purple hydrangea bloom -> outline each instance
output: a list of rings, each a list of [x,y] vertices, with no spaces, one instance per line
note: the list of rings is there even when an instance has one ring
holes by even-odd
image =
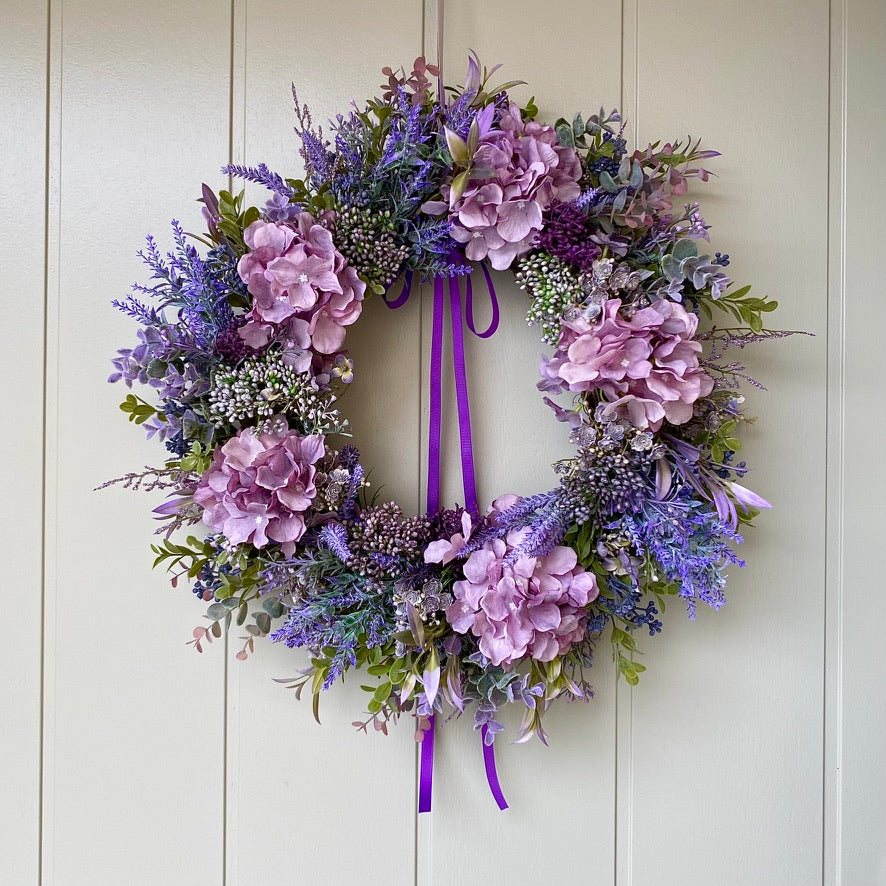
[[[558,144],[555,129],[531,121],[523,122],[518,107],[512,103],[501,118],[497,129],[492,126],[495,107],[489,104],[476,117],[479,134],[478,148],[470,160],[470,174],[463,190],[448,184],[441,190],[448,203],[434,202],[426,203],[424,209],[432,214],[449,213],[452,239],[464,245],[466,258],[477,261],[488,258],[493,268],[503,271],[533,246],[543,227],[543,214],[555,200],[566,203],[573,201],[580,195],[581,163],[574,149]],[[451,144],[464,143],[454,133],[450,138]]]
[[[204,508],[203,520],[211,528],[223,534],[233,544],[250,543],[260,549],[272,541],[280,542],[289,557],[294,551],[295,543],[306,531],[305,515],[316,495],[314,464],[325,454],[324,438],[320,435],[300,436],[294,431],[286,430],[279,433],[256,433],[256,428],[246,428],[214,452],[212,465],[202,477],[194,495],[194,501]]]
[[[519,551],[530,529],[512,530],[506,537],[493,539],[471,553],[462,568],[465,578],[453,584],[454,603],[446,610],[446,617],[455,632],[462,634],[470,632],[479,639],[479,649],[494,665],[508,668],[527,655],[540,661],[548,661],[564,653],[584,636],[586,625],[586,608],[599,594],[595,576],[582,568],[573,549],[560,546],[541,557],[518,556],[514,560],[509,554]],[[447,563],[463,548],[471,529],[470,515],[464,513],[462,531],[450,539],[431,542],[424,555],[427,562]],[[491,506],[494,513],[509,511],[518,499],[510,494],[499,499]]]
[[[688,421],[693,415],[692,403],[712,392],[714,380],[699,367],[701,344],[694,339],[699,319],[677,303],[662,300],[636,312],[629,318],[622,316],[620,298],[605,300],[600,321],[588,321],[582,316],[563,322],[557,352],[542,363],[543,381],[540,386],[547,390],[602,391],[609,401],[605,408],[607,414],[626,418],[636,427],[657,430],[665,420],[677,426]]]
[[[278,333],[303,350],[308,347],[321,354],[331,354],[343,347],[345,327],[355,322],[360,314],[366,285],[335,248],[328,228],[316,222],[309,213],[303,212],[291,223],[253,222],[245,232],[244,239],[250,250],[239,260],[238,271],[253,298],[253,307],[246,324],[238,330],[243,340],[253,348],[262,348]]]

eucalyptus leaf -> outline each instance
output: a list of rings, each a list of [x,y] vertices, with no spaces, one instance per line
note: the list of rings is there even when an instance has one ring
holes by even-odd
[[[577,139],[584,134],[585,124],[582,113],[578,112],[573,118],[572,127],[574,138]]]
[[[207,608],[207,616],[212,620],[216,621],[224,617],[227,612],[227,609],[222,602],[214,602]]]
[[[696,243],[692,239],[686,238],[682,238],[677,240],[672,249],[670,255],[678,261],[682,261],[688,258],[696,257],[698,252]]]
[[[556,133],[560,144],[567,147],[575,147],[575,136],[574,138],[572,127],[564,123],[556,127]]]
[[[625,153],[620,162],[618,172],[618,176],[621,181],[626,181],[629,179],[631,172],[631,158]]]
[[[599,179],[601,187],[608,193],[616,193],[619,189],[617,185],[609,173],[605,170],[600,172]]]
[[[270,616],[265,612],[259,612],[254,615],[255,620],[257,625],[263,634],[269,633],[271,625]]]
[[[286,609],[284,605],[279,599],[271,597],[263,599],[262,606],[266,613],[273,619],[279,618],[285,613]]]

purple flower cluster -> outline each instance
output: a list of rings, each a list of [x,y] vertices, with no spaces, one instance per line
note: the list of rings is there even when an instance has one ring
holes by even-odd
[[[238,270],[254,302],[247,321],[239,330],[240,337],[250,346],[257,349],[266,346],[272,338],[282,338],[305,354],[305,369],[310,361],[309,350],[315,350],[322,354],[332,354],[343,346],[346,326],[355,322],[360,314],[365,284],[335,248],[330,231],[307,213],[300,213],[294,224],[255,221],[245,232],[244,237],[249,250],[239,261]]]
[[[528,529],[512,530],[505,539],[495,538],[470,553],[462,567],[463,579],[453,584],[454,601],[445,616],[457,634],[473,633],[479,640],[479,649],[494,665],[509,668],[526,655],[547,662],[566,651],[584,635],[584,609],[599,593],[594,575],[578,565],[575,550],[557,546],[541,557],[510,556],[519,550]],[[423,556],[428,563],[449,563],[462,552],[471,533],[471,518],[464,513],[461,532],[428,545]],[[491,508],[496,513],[506,512],[517,504],[517,496],[509,495],[498,499]]]
[[[588,270],[596,259],[600,257],[602,250],[597,241],[599,237],[598,227],[593,223],[583,208],[576,203],[557,203],[551,207],[544,220],[544,226],[535,244],[541,252],[554,256],[580,270]]]
[[[533,122],[523,122],[519,108],[512,103],[494,127],[494,105],[488,105],[475,119],[479,136],[478,147],[469,160],[469,173],[464,187],[444,186],[442,190],[446,203],[436,202],[425,203],[424,210],[431,213],[449,212],[452,237],[464,247],[466,258],[477,261],[488,258],[493,268],[500,270],[508,269],[516,257],[525,253],[534,245],[543,226],[543,214],[555,201],[570,202],[579,196],[578,180],[581,176],[581,164],[575,151],[559,144],[554,128]]]
[[[274,540],[288,556],[294,552],[294,545],[306,532],[305,516],[316,494],[314,465],[325,455],[324,437],[314,435],[302,437],[291,431],[257,434],[253,428],[247,428],[214,452],[212,466],[202,477],[194,495],[194,501],[204,508],[203,520],[211,528],[221,533],[233,545],[249,543],[259,550]]]
[[[625,416],[636,427],[658,430],[666,419],[673,426],[683,424],[692,417],[692,403],[712,392],[714,380],[699,367],[701,345],[693,340],[699,320],[675,302],[659,301],[627,318],[622,313],[621,299],[609,299],[603,304],[600,322],[590,322],[583,317],[564,321],[557,353],[543,364],[543,390],[601,391],[607,398],[607,414]]]

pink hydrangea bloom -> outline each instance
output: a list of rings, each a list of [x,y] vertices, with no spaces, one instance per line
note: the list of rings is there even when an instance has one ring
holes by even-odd
[[[522,122],[517,105],[512,104],[495,129],[491,128],[494,109],[490,104],[478,116],[480,134],[478,146],[471,160],[472,175],[461,195],[446,185],[442,190],[449,203],[428,203],[424,208],[433,214],[449,210],[452,238],[465,245],[465,256],[471,260],[481,260],[488,257],[493,269],[506,270],[516,258],[529,250],[543,227],[542,214],[556,200],[564,203],[574,201],[580,194],[581,163],[574,149],[558,144],[555,129],[532,121]]]
[[[325,453],[324,437],[319,435],[301,437],[294,431],[257,434],[254,428],[246,428],[214,452],[211,468],[202,476],[193,499],[204,508],[203,520],[210,528],[222,533],[232,544],[249,543],[261,549],[270,541],[281,542],[285,553],[292,554],[296,541],[304,534],[306,527],[304,516],[316,494],[314,465]]]
[[[511,666],[526,655],[542,661],[549,661],[562,654],[583,637],[586,625],[586,608],[599,594],[595,576],[582,568],[573,549],[561,545],[542,558],[521,557],[511,564],[505,564],[508,553],[518,546],[529,530],[524,529],[510,532],[505,539],[494,539],[469,555],[463,566],[464,579],[453,585],[454,602],[446,611],[447,620],[457,634],[471,632],[478,638],[480,651],[495,665]],[[463,532],[450,539],[432,543],[425,552],[426,562],[447,562],[462,547],[469,532],[469,521]],[[501,498],[493,507],[500,510],[506,509]]]
[[[701,343],[693,340],[698,324],[697,317],[679,304],[664,299],[637,311],[629,319],[620,314],[621,302],[618,298],[604,301],[601,317],[593,322],[580,317],[563,323],[556,354],[542,363],[542,390],[602,391],[609,401],[605,411],[614,416],[625,417],[636,427],[657,430],[665,420],[677,426],[691,419],[693,402],[711,393],[714,380],[700,368]]]
[[[287,339],[300,349],[310,348],[322,354],[332,354],[343,346],[345,327],[355,322],[360,314],[365,284],[334,245],[329,229],[316,222],[309,213],[302,212],[293,221],[277,222],[256,221],[245,230],[244,239],[250,251],[239,260],[238,271],[253,299],[253,308],[246,323],[239,331],[244,341],[254,348],[264,347],[275,335]]]

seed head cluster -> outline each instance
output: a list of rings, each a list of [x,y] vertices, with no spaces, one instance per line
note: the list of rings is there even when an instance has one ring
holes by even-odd
[[[579,304],[585,299],[579,274],[560,259],[540,252],[527,256],[519,261],[516,274],[516,282],[533,300],[527,315],[527,324],[542,326],[542,340],[549,344],[556,345],[559,337],[560,319],[570,305]]]
[[[617,422],[613,422],[603,425],[585,425],[573,432],[572,439],[580,446],[576,458],[559,462],[555,467],[561,477],[558,504],[569,521],[580,525],[598,517],[609,518],[618,514],[638,512],[651,494],[654,461],[661,454],[652,442],[652,435]]]
[[[395,280],[409,253],[408,247],[397,244],[389,212],[377,213],[360,207],[348,206],[338,210],[334,233],[336,246],[354,268],[372,284],[385,287]]]
[[[285,363],[281,354],[268,353],[248,358],[237,366],[223,365],[215,372],[208,397],[211,418],[219,428],[228,423],[236,427],[252,422],[267,422],[275,416],[285,416],[292,420],[289,425],[303,433],[332,433],[343,428],[343,421],[338,411],[331,406],[335,399],[330,391],[317,390],[310,373],[300,373]]]
[[[430,540],[431,528],[428,519],[422,515],[406,517],[397,503],[388,502],[376,507],[365,509],[358,520],[349,525],[349,546],[352,553],[352,566],[359,575],[372,578],[396,578],[403,572],[404,563],[422,561],[424,549]]]
[[[422,583],[400,582],[395,583],[393,598],[399,629],[408,629],[407,605],[411,605],[420,620],[435,625],[440,624],[440,614],[452,604],[453,600],[452,594],[444,590],[441,581],[437,578],[429,578]]]

